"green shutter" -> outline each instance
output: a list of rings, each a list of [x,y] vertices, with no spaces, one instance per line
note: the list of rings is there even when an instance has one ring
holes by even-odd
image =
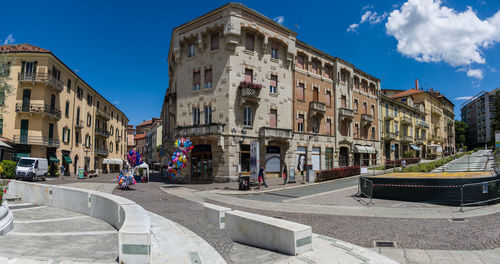
[[[0,135],[4,134],[3,133],[3,119],[0,119]]]

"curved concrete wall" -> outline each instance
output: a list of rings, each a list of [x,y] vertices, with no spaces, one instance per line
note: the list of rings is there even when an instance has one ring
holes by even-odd
[[[141,206],[130,200],[117,196],[96,191],[86,190],[76,188],[17,181],[11,181],[9,184],[8,194],[15,197],[20,197],[22,200],[38,204],[66,209],[88,215],[102,220],[112,225],[118,230],[119,240],[119,257],[120,263],[129,264],[135,264],[150,263],[150,244],[150,221],[148,213]]]
[[[0,206],[0,235],[3,235],[13,229],[13,215],[8,206],[6,202],[4,201]]]

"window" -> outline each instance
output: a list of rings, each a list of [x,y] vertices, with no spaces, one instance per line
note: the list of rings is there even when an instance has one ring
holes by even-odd
[[[277,41],[273,41],[272,43],[271,50],[271,58],[276,59],[278,59],[279,43]]]
[[[332,169],[333,167],[333,148],[326,148],[325,153],[325,169],[328,170]]]
[[[357,114],[358,110],[358,99],[354,99],[353,105],[353,109]]]
[[[252,83],[253,81],[253,70],[249,69],[245,69],[245,81],[248,82]]]
[[[212,69],[206,69],[204,74],[205,82],[205,88],[212,88]]]
[[[276,75],[271,75],[270,86],[270,93],[275,93],[273,94],[277,93],[277,84],[278,76]]]
[[[68,119],[69,115],[70,103],[69,101],[66,101],[65,108],[65,117],[67,117]]]
[[[316,60],[312,60],[311,67],[311,72],[315,74],[318,74],[318,62]]]
[[[0,135],[4,134],[3,133],[3,119],[0,119]]]
[[[397,117],[398,115],[398,109],[396,105],[394,108],[394,116]]]
[[[375,127],[372,127],[371,130],[371,139],[374,140],[375,138]]]
[[[298,55],[297,58],[297,67],[300,69],[304,69],[304,56],[300,55]]]
[[[53,66],[52,69],[52,77],[58,80],[60,80],[60,72],[61,74],[60,70],[59,70]]]
[[[77,107],[76,118],[76,122],[79,123],[80,119],[80,107]]]
[[[385,106],[385,110],[386,114],[384,115],[389,116],[389,106],[386,102]]]
[[[70,93],[71,87],[71,81],[69,78],[67,81],[67,92]]]
[[[319,103],[319,88],[317,87],[313,87],[313,101],[318,101]]]
[[[253,51],[254,51],[254,42],[255,36],[252,34],[247,32],[246,34],[246,38],[245,45],[246,50]]]
[[[110,128],[110,135],[113,135],[114,131],[114,127],[112,125]]]
[[[70,129],[69,129],[66,127],[64,127],[62,133],[62,141],[65,143],[69,143],[69,141]]]
[[[360,87],[359,79],[358,77],[354,77],[353,80],[354,84],[354,88],[359,89]]]
[[[211,36],[211,50],[218,50],[219,48],[219,33],[212,33]]]
[[[91,94],[89,92],[87,95],[87,103],[89,106],[92,105],[93,98]]]
[[[318,117],[316,116],[315,115],[312,119],[313,126],[312,128],[312,132],[317,134],[318,133],[320,132],[320,122]]]
[[[190,42],[189,44],[188,42],[188,57],[191,57],[195,55],[195,44],[194,42]]]
[[[83,89],[79,87],[77,87],[77,97],[78,99],[82,99],[83,95]]]
[[[323,72],[323,76],[329,78],[330,78],[330,68],[327,66],[325,66]]]
[[[269,124],[270,122],[270,127],[277,127],[277,110],[275,109],[270,109],[269,120],[270,118]]]
[[[346,82],[347,78],[347,74],[346,70],[344,70],[342,69],[340,73],[340,76],[341,82]]]
[[[97,101],[96,106],[98,109],[100,106],[100,105],[99,101]]]
[[[367,85],[366,81],[362,81],[361,84],[361,90],[365,92],[367,91]]]
[[[90,147],[90,137],[87,133],[85,136],[85,140],[84,145],[86,147]]]
[[[327,119],[326,121],[326,125],[325,130],[326,134],[331,135],[331,123],[332,125],[331,119]]]
[[[331,107],[331,100],[332,94],[331,96],[331,91],[326,91],[326,105],[327,107]]]
[[[78,145],[80,142],[80,135],[78,131],[75,131],[75,146],[79,146]]]
[[[211,106],[205,106],[204,109],[204,122],[205,124],[209,124],[212,123],[212,110]]]
[[[304,83],[299,83],[298,87],[297,88],[297,98],[298,100],[302,100],[303,102],[304,98],[304,95],[305,87]]]
[[[89,113],[87,113],[87,126],[90,127],[91,126],[92,118],[91,114]]]
[[[341,107],[344,107],[345,108],[347,104],[347,99],[345,95],[342,95],[341,98]]]
[[[112,152],[113,152],[113,144],[111,141],[110,144],[109,151]]]
[[[252,126],[253,122],[253,112],[251,107],[249,106],[244,106],[244,118],[243,122],[244,126]]]
[[[369,113],[367,111],[367,103],[365,102],[363,102],[363,113],[365,114]]]
[[[360,137],[359,125],[357,123],[355,124],[354,137],[356,138]]]
[[[195,71],[197,72],[193,72],[193,90],[196,91],[200,90],[200,71]]]
[[[298,119],[298,126],[297,130],[300,132],[303,132],[304,130],[304,116],[303,114],[299,114]]]
[[[193,121],[193,125],[199,125],[200,123],[200,109],[198,108],[193,108],[193,117],[192,115]]]
[[[375,105],[372,104],[371,107],[371,115],[374,116],[375,116]]]

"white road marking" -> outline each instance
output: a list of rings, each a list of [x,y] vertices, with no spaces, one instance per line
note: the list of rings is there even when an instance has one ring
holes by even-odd
[[[41,223],[52,222],[63,221],[79,219],[86,218],[90,218],[90,216],[86,216],[86,215],[84,216],[80,216],[61,218],[46,219],[36,220],[17,220],[17,222],[14,218],[14,223],[20,224],[24,224]]]
[[[118,234],[118,231],[98,231],[78,232],[62,232],[44,233],[24,232],[14,232],[12,231],[8,233],[8,235],[23,236],[32,236],[36,237],[53,236],[74,236],[95,235],[101,235],[114,234]]]

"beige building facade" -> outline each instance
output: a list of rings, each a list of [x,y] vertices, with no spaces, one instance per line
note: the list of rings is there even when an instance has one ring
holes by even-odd
[[[123,159],[127,148],[127,140],[126,136],[128,119],[124,113],[109,102],[77,75],[50,51],[28,44],[0,45],[0,52],[7,57],[10,64],[10,83],[13,88],[12,94],[8,95],[5,101],[5,106],[0,116],[3,121],[2,136],[11,139],[15,144],[18,158],[24,156],[47,158],[51,163],[64,166],[68,173],[76,174],[79,167],[88,170],[117,170],[116,166],[103,164],[104,159]]]

